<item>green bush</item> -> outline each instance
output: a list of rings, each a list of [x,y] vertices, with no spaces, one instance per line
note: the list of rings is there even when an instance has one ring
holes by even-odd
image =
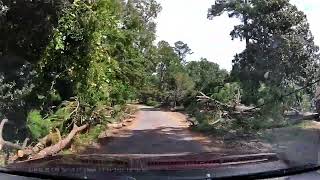
[[[303,95],[302,98],[301,107],[302,105],[302,109],[305,113],[306,112],[313,110],[311,108],[311,100],[310,96],[306,95]]]
[[[186,112],[189,114],[194,115],[201,110],[200,109],[200,108],[197,102],[195,102],[196,100],[192,102],[189,102],[186,106],[185,104],[186,110]]]
[[[33,138],[38,139],[48,134],[51,128],[51,122],[48,120],[44,120],[41,115],[39,110],[33,110],[29,112],[27,118],[27,126]]]
[[[89,132],[85,134],[81,134],[80,136],[81,136],[83,140],[87,140],[89,142],[93,142],[97,140],[99,136],[105,129],[105,127],[103,125],[99,124],[97,125],[92,128],[91,128]]]
[[[277,103],[264,106],[259,113],[255,114],[256,115],[247,117],[242,115],[240,116],[236,116],[231,119],[225,119],[221,117],[218,111],[208,112],[204,111],[202,112],[198,110],[194,107],[189,107],[189,112],[192,112],[192,115],[196,120],[198,124],[195,129],[199,131],[204,132],[218,134],[229,133],[227,132],[236,133],[246,133],[244,134],[253,133],[262,130],[267,129],[281,127],[288,125],[287,120],[282,116],[281,109],[282,104]]]
[[[222,87],[217,87],[216,89],[216,93],[213,93],[212,96],[215,99],[221,102],[226,103],[230,103],[236,100],[240,100],[240,96],[242,92],[241,88],[240,87],[239,83],[235,82],[231,83],[227,83],[221,88]]]
[[[265,105],[265,106],[261,107],[261,108],[260,112],[255,115],[251,117],[241,117],[237,119],[233,120],[232,127],[232,129],[235,129],[244,132],[253,132],[261,130],[273,128],[282,127],[288,124],[286,120],[283,116],[281,110],[282,105],[279,103],[275,102],[275,103]]]
[[[5,73],[1,72],[0,73],[0,112],[1,112],[0,116],[5,116],[10,113],[16,112],[17,107],[18,108],[25,108],[27,103],[26,101],[26,97],[30,94],[34,87],[33,80],[33,79],[36,75],[36,73],[33,69],[33,65],[26,63],[19,69],[15,72],[15,77],[9,77]]]
[[[149,106],[155,106],[153,107],[159,106],[160,103],[151,99],[152,98],[148,98],[147,102],[146,100],[146,105]]]

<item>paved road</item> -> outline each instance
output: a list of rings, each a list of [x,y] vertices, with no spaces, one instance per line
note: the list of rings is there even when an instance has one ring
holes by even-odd
[[[159,154],[182,153],[190,152],[195,153],[206,152],[210,150],[203,144],[207,141],[204,137],[194,136],[188,129],[188,124],[182,114],[178,113],[161,111],[161,110],[152,108],[144,107],[138,113],[136,118],[132,124],[118,132],[111,139],[110,137],[100,140],[100,146],[99,153],[118,154]]]
[[[249,145],[249,149],[235,145],[228,146],[213,137],[207,137],[203,135],[192,132],[188,130],[188,125],[184,116],[179,113],[162,111],[157,109],[147,108],[145,107],[140,110],[135,120],[128,126],[122,129],[118,130],[114,136],[102,139],[99,144],[99,148],[90,149],[87,153],[90,155],[95,154],[105,154],[109,155],[114,154],[126,156],[128,154],[142,154],[152,157],[155,155],[174,154],[210,152],[210,158],[211,155],[219,157],[223,155],[230,155],[235,154],[250,153],[250,148],[253,149],[253,147]],[[177,176],[199,177],[199,172],[202,178],[202,176],[208,173],[218,176],[226,176],[262,172],[287,168],[287,164],[280,160],[264,163],[252,163],[235,166],[223,166],[211,169],[205,169],[201,172],[193,171],[190,167],[189,172],[187,169],[172,175],[173,176]],[[318,172],[311,172],[311,173],[289,177],[279,178],[277,179],[299,179],[320,179]],[[50,161],[47,162],[51,162],[55,165],[61,163]],[[164,177],[159,179],[169,179]],[[162,175],[166,174],[163,170]],[[153,176],[158,174],[149,174]],[[147,174],[139,174],[142,176]]]
[[[96,148],[90,148],[84,153],[115,154],[170,154],[197,153],[208,152],[217,154],[217,156],[226,155],[256,153],[265,152],[269,152],[269,150],[260,150],[246,142],[242,144],[236,141],[232,141],[232,143],[225,143],[220,139],[212,137],[208,137],[199,133],[191,132],[185,116],[181,113],[166,111],[148,107],[142,107],[136,116],[135,120],[128,126],[120,130],[118,130],[110,137],[100,139],[99,144]]]
[[[192,132],[188,128],[188,124],[186,121],[185,116],[179,113],[162,111],[158,109],[146,108],[142,108],[138,113],[133,123],[125,128],[120,130],[111,138],[105,138],[100,141],[99,148],[90,150],[89,153],[104,154],[150,154],[154,155],[171,154],[198,153],[209,152],[219,157],[223,155],[242,154],[253,153],[248,149],[243,151],[244,147],[228,146],[217,140],[204,136],[204,135]],[[215,168],[213,173],[221,176],[242,174],[268,171],[288,167],[281,161],[258,164],[250,164],[237,167],[232,166],[228,167]]]

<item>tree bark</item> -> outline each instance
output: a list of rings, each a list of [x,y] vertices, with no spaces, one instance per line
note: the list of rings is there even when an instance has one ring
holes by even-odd
[[[40,139],[38,143],[35,146],[26,148],[19,150],[18,150],[17,154],[17,158],[23,158],[39,152],[43,149],[45,148],[45,146],[49,140],[49,135],[46,136]]]
[[[244,30],[244,34],[246,42],[246,48],[248,48],[249,42],[248,29],[247,31],[248,21],[248,15],[246,14],[242,15],[244,16],[244,27],[247,29]],[[248,4],[248,0],[246,0],[244,1],[246,5]]]
[[[316,89],[315,98],[315,105],[316,111],[319,115],[320,113],[320,85],[317,85]]]
[[[43,149],[39,153],[32,157],[32,159],[38,159],[43,158],[47,156],[53,155],[57,153],[66,147],[71,141],[76,134],[81,131],[87,128],[88,126],[88,124],[86,124],[82,126],[78,127],[75,123],[74,126],[72,130],[65,139],[63,139],[59,142],[56,144]]]

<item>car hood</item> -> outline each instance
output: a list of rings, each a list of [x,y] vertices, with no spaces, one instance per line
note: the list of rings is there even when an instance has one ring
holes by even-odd
[[[214,177],[236,176],[243,174],[257,173],[289,168],[285,163],[278,159],[277,155],[273,153],[251,154],[231,155],[227,155],[212,153],[181,153],[177,154],[95,154],[73,155],[59,155],[48,157],[44,159],[31,160],[12,164],[6,168],[16,171],[59,175],[71,177],[90,179],[128,179],[128,177],[135,177],[132,179],[202,179],[209,176]]]
[[[69,168],[73,167],[86,168],[108,168],[118,170],[152,170],[169,170],[213,168],[218,167],[236,165],[276,161],[279,159],[275,153],[248,154],[234,155],[227,155],[212,153],[180,153],[178,154],[95,154],[73,155],[58,155],[49,157],[42,159],[29,160],[12,164],[7,168],[13,168],[17,169],[24,168],[41,168],[45,167],[49,168],[62,167]]]

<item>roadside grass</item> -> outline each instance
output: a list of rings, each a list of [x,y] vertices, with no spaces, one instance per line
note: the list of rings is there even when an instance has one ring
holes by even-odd
[[[0,152],[0,167],[4,167],[6,164],[5,160],[6,158],[6,154],[4,152]]]
[[[201,123],[196,126],[191,127],[191,130],[198,132],[200,132],[208,135],[221,136],[221,137],[227,134],[228,133],[230,133],[224,128],[218,128],[215,126],[213,126],[209,124],[205,123]]]
[[[313,163],[318,163],[318,153],[319,141],[320,127],[320,123],[315,121],[303,121],[298,124],[292,125],[285,127],[266,130],[262,132],[259,141],[270,145],[272,149],[272,151],[276,153],[283,159],[288,163],[292,165],[303,165]]]
[[[87,147],[88,146],[94,144],[92,143],[97,143],[99,135],[105,130],[107,129],[107,125],[105,125],[99,124],[94,127],[89,129],[86,133],[82,134],[79,135],[75,137],[72,146],[72,150],[66,150],[68,152],[64,152],[67,153],[70,151],[69,153],[72,153],[73,151],[78,152],[84,151]]]
[[[289,161],[294,164],[299,162],[310,163],[315,161],[314,157],[315,157],[319,143],[320,126],[320,122],[306,120],[296,124],[293,124],[289,122],[277,124],[267,124],[267,126],[261,126],[266,128],[245,130],[241,128],[243,126],[233,126],[223,125],[223,123],[211,125],[207,123],[203,122],[196,126],[190,127],[192,131],[200,132],[224,144],[225,147],[232,148],[238,148],[247,152],[253,151],[258,153],[263,152],[272,152],[277,153],[279,157]]]
[[[303,122],[290,126],[293,128],[299,128],[306,129],[311,128],[316,126],[315,121],[309,121],[305,120],[307,121],[301,121]]]

